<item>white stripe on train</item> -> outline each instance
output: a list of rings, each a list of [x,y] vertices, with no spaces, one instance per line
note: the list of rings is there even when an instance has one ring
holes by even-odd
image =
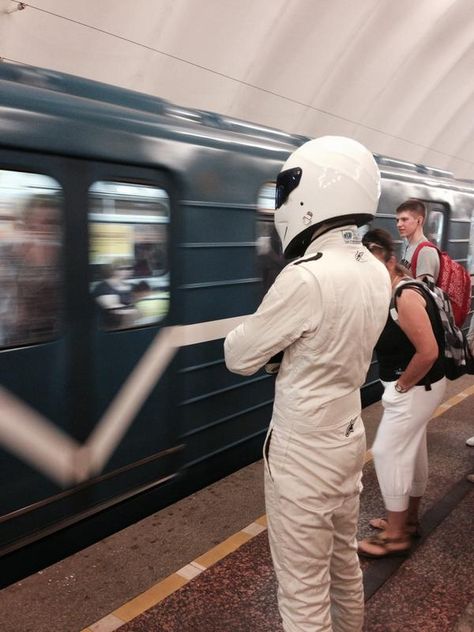
[[[231,318],[188,325],[162,328],[116,395],[83,446],[70,437],[61,429],[5,389],[0,387],[0,442],[11,452],[59,484],[68,485],[81,482],[101,471],[117,447],[149,395],[165,371],[177,351],[181,347],[222,339],[246,317]]]

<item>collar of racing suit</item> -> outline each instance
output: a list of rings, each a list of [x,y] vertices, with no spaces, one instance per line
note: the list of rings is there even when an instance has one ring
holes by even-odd
[[[356,225],[350,224],[342,227],[330,228],[322,234],[318,235],[309,245],[302,257],[317,252],[327,245],[345,245],[349,244],[356,245],[361,245],[361,240]]]

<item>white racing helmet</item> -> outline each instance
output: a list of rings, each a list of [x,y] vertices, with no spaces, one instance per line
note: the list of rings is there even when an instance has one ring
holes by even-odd
[[[348,224],[355,224],[359,226],[371,220],[375,215],[380,195],[380,172],[371,152],[358,142],[350,138],[335,136],[324,136],[307,142],[294,151],[287,160],[278,176],[276,185],[275,226],[281,240],[285,257],[290,258],[304,254],[316,227],[324,223],[343,225],[346,218]]]

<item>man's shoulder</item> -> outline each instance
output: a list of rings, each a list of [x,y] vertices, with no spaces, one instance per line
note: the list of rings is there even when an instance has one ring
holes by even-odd
[[[418,261],[424,260],[439,261],[439,250],[437,246],[432,242],[427,239],[423,239],[422,241],[412,247],[411,252],[411,257],[410,257],[412,265]]]
[[[430,242],[424,244],[420,244],[418,252],[416,254],[416,258],[412,259],[412,269],[416,278],[425,275],[431,276],[436,283],[437,277],[438,279],[440,264],[439,251],[435,245]],[[413,265],[415,261],[415,266]]]
[[[276,277],[272,287],[279,289],[291,287],[294,289],[296,285],[304,284],[308,279],[311,263],[316,260],[313,255],[299,258],[291,261],[286,264]]]
[[[422,251],[426,251],[437,252],[438,250],[437,246],[434,243],[427,239],[423,240],[423,241],[416,245],[415,250]]]
[[[420,257],[427,258],[435,260],[439,260],[439,251],[436,245],[431,242],[427,241],[418,245],[415,251],[416,252],[420,261]]]

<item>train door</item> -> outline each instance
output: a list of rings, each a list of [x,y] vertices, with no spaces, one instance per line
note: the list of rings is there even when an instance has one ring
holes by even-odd
[[[176,475],[177,467],[177,424],[173,424],[172,382],[173,352],[160,332],[172,321],[171,302],[172,185],[167,177],[154,171],[99,164],[91,168],[88,189],[88,277],[91,324],[91,391],[93,398],[92,417],[94,421],[87,438],[92,467],[97,474],[111,473],[109,495],[137,494],[140,490],[160,485]]]
[[[87,316],[84,309],[84,266],[80,254],[83,243],[85,198],[83,186],[87,164],[79,160],[37,153],[0,149],[0,288],[0,469],[3,480],[0,497],[0,557],[43,538],[80,518],[90,506],[87,485],[79,486],[83,430],[89,422],[87,415],[88,381],[81,372],[87,364]]]
[[[62,488],[58,482],[64,478],[64,465],[55,448],[68,443],[69,427],[65,389],[67,378],[67,356],[63,293],[64,285],[65,203],[64,164],[55,159],[19,152],[0,150],[0,471],[2,475],[0,502],[0,549],[17,535],[16,528],[10,526],[9,516],[48,497]]]
[[[151,503],[167,502],[162,489],[177,473],[177,425],[173,424],[171,383],[173,352],[156,337],[172,321],[171,260],[173,194],[170,180],[154,171],[93,164],[83,160],[1,150],[0,157],[0,469],[3,481],[0,499],[0,556],[143,492],[158,490]],[[151,507],[140,497],[139,510],[146,513]],[[115,528],[120,523],[114,514]]]

